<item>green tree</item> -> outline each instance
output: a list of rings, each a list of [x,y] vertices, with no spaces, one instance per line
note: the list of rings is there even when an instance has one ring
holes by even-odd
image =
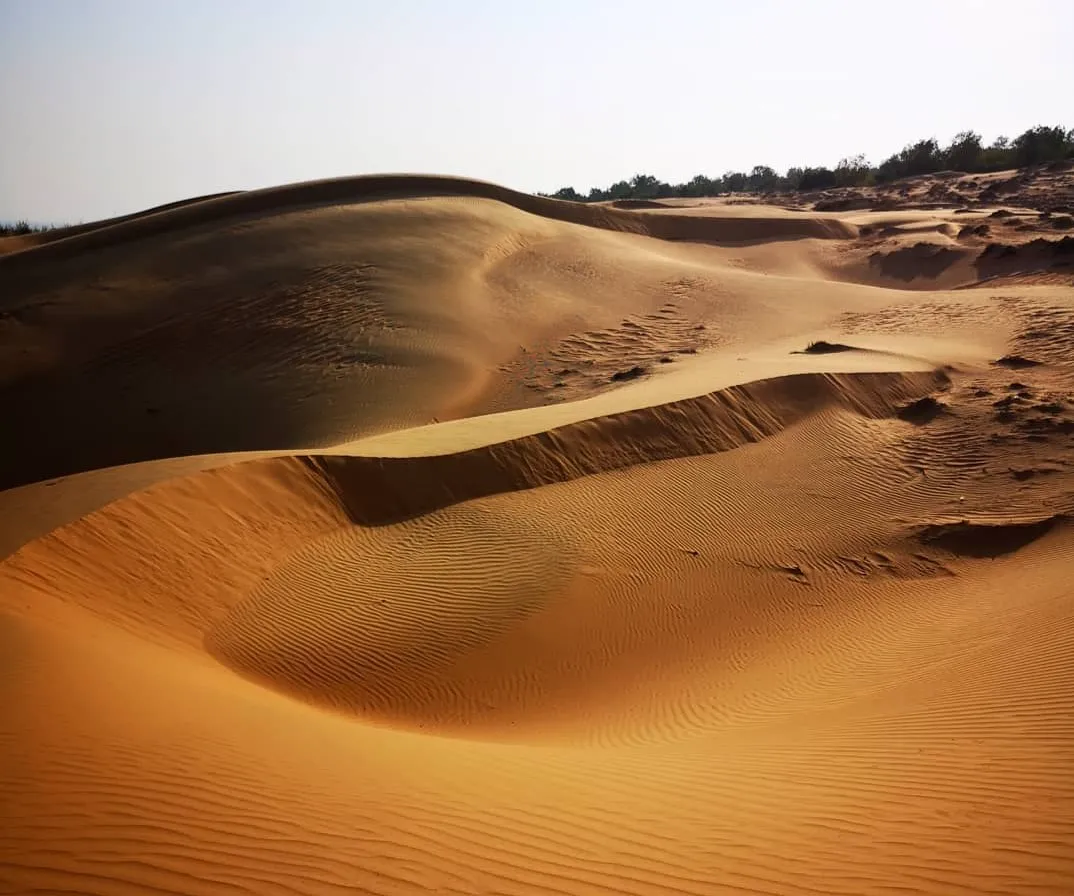
[[[980,171],[998,171],[1013,167],[1015,163],[1015,152],[1010,140],[1004,136],[999,136],[991,145],[982,150],[978,162]]]
[[[552,197],[557,199],[576,202],[580,202],[585,201],[583,196],[576,191],[573,187],[564,187],[552,194]]]
[[[854,156],[841,159],[834,172],[836,186],[860,186],[869,182],[871,178],[871,169],[864,154],[859,154]]]
[[[636,174],[630,181],[631,198],[644,199],[649,199],[656,198],[659,192],[660,182],[655,176],[644,174]]]
[[[780,178],[777,172],[769,166],[763,165],[758,165],[753,168],[747,180],[747,187],[750,191],[757,192],[770,192],[776,190],[779,186],[780,182]]]
[[[952,170],[966,172],[978,171],[981,162],[982,144],[980,135],[972,131],[964,131],[955,135],[948,147],[943,151],[944,163],[946,167]]]
[[[943,158],[936,140],[931,138],[906,146],[901,151],[882,162],[877,170],[877,179],[883,181],[893,180],[899,178],[931,173],[941,170],[943,166]]]
[[[735,172],[729,171],[722,176],[723,188],[728,192],[741,192],[746,189],[748,178],[746,174],[742,172]]]
[[[1074,154],[1074,134],[1068,132],[1061,127],[1037,126],[1026,131],[1014,140],[1015,164],[1019,167],[1064,159]]]
[[[711,196],[718,192],[712,180],[704,175],[699,174],[680,187],[680,195],[691,197],[698,197]]]
[[[905,176],[911,176],[932,173],[942,169],[942,158],[937,141],[933,138],[928,138],[906,147],[900,154],[904,166]]]

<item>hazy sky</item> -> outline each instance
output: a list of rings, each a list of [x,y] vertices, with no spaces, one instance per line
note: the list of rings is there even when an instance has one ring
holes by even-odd
[[[207,193],[355,173],[424,172],[473,176],[529,191],[601,185],[644,171],[670,181],[759,165],[834,164],[842,156],[864,151],[874,163],[911,140],[974,128],[988,139],[1042,123],[1074,125],[1074,3],[1069,0],[858,0],[619,0],[385,0],[0,0],[0,220],[87,221]]]

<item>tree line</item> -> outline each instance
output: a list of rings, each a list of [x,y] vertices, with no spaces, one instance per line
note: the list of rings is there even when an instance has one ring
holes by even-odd
[[[901,178],[949,170],[968,173],[993,172],[1074,158],[1074,129],[1043,125],[1029,129],[1012,140],[1001,136],[986,147],[980,134],[972,131],[959,132],[946,147],[941,147],[935,138],[924,139],[908,145],[876,166],[870,165],[863,154],[844,158],[834,167],[791,167],[783,175],[767,165],[755,165],[750,172],[730,171],[719,177],[711,178],[700,174],[682,184],[668,184],[649,174],[638,174],[629,180],[622,180],[604,189],[594,187],[585,195],[568,186],[545,196],[578,202],[711,196],[724,193],[751,192],[759,193],[809,191],[845,186],[866,186],[894,181]]]

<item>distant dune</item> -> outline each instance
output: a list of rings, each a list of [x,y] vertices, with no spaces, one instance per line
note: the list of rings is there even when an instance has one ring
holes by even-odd
[[[832,190],[797,208],[726,200],[588,206],[525,195],[483,182],[420,176],[349,178],[207,197],[1,245],[0,266],[0,629],[2,665],[0,893],[574,894],[1071,893],[1074,883],[1074,275],[1052,171],[1047,191],[1024,177],[1006,215],[988,201],[995,177],[919,179],[882,195]]]

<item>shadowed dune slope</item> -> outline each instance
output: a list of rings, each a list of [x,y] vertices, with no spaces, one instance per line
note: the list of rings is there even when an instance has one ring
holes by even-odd
[[[1074,452],[1074,293],[1055,280],[944,291],[955,266],[913,267],[922,249],[898,256],[900,284],[867,254],[878,250],[869,215],[825,218],[782,210],[683,210],[699,230],[736,235],[688,243],[675,209],[581,208],[455,180],[382,178],[329,182],[210,199],[120,222],[1,259],[0,394],[5,413],[0,502],[0,893],[135,894],[510,894],[516,896],[1069,893],[1074,887]],[[888,252],[920,236],[883,236]]]

